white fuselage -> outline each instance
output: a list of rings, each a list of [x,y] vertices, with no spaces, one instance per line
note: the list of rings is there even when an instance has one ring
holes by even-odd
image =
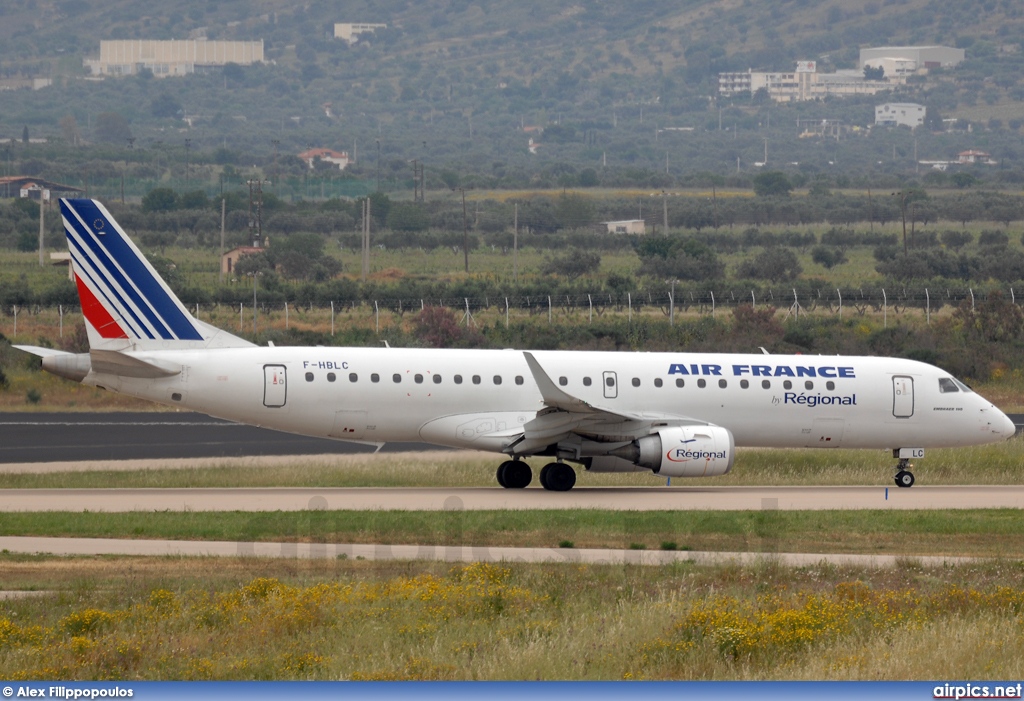
[[[961,385],[954,390],[939,381],[950,376],[936,367],[910,360],[871,357],[539,351],[532,354],[561,390],[598,408],[635,416],[694,419],[729,429],[737,446],[854,448],[949,447],[990,443],[1013,435],[1013,423],[991,403]],[[502,451],[513,433],[543,410],[542,395],[521,351],[308,347],[253,347],[204,350],[152,351],[137,354],[142,359],[183,365],[183,373],[164,379],[141,379],[92,373],[84,381],[173,406],[200,411],[218,417],[299,434],[370,443],[424,441],[445,446]]]

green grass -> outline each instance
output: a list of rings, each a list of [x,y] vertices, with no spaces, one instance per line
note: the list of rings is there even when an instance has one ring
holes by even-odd
[[[578,510],[432,512],[394,511],[222,512],[133,512],[121,513],[15,512],[6,514],[0,526],[0,535],[191,540],[405,544],[540,547],[563,547],[568,540],[576,548],[625,548],[658,550],[668,537],[681,549],[723,551],[805,552],[1008,557],[1024,558],[1024,521],[1015,509],[928,511],[743,511],[615,512]]]
[[[324,457],[211,458],[203,460],[167,461],[189,466],[160,468],[160,460],[149,464],[146,469],[103,470],[101,465],[94,465],[95,470],[40,473],[0,471],[0,488],[143,488],[258,487],[493,487],[499,456],[474,452],[442,452],[347,455]],[[674,480],[674,486],[811,485],[869,485],[890,486],[895,462],[884,450],[739,449],[734,469],[727,475],[711,478]],[[1024,440],[1016,439],[1004,443],[977,447],[932,450],[914,467],[920,484],[1020,484],[1024,478]],[[581,486],[641,486],[654,487],[665,484],[665,480],[650,473],[596,474],[578,470],[578,481]],[[546,461],[542,458],[530,458],[535,475]]]

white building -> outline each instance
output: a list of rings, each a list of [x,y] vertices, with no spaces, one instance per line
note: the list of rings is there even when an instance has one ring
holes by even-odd
[[[607,233],[634,234],[645,234],[645,221],[642,219],[636,219],[634,220],[627,220],[602,222],[607,228]]]
[[[926,110],[925,106],[913,103],[886,103],[875,107],[875,125],[886,126],[907,126],[914,128],[923,124]]]
[[[376,29],[386,29],[388,24],[378,23],[335,23],[334,28],[334,37],[337,39],[342,39],[351,44],[356,43],[359,39],[359,35],[366,33],[374,33]]]
[[[83,64],[94,75],[131,75],[148,68],[157,77],[179,76],[194,73],[198,69],[210,66],[223,66],[229,63],[248,65],[264,62],[264,50],[263,41],[213,41],[201,39],[197,40],[104,40],[100,42],[100,59],[84,59]]]
[[[817,73],[815,61],[798,61],[794,72],[756,72],[749,70],[745,73],[719,73],[719,94],[726,97],[746,92],[753,94],[763,88],[772,100],[779,102],[805,101],[832,96],[875,94],[892,88],[896,80],[866,81],[862,71],[855,70],[839,71],[832,73]]]
[[[340,152],[325,148],[313,148],[298,154],[298,158],[306,162],[311,169],[314,168],[317,160],[338,166],[339,170],[344,170],[351,161],[347,151]]]
[[[954,67],[965,59],[965,50],[946,46],[906,46],[902,47],[880,47],[860,49],[859,60],[859,67],[862,68],[877,59],[903,59],[915,62],[918,68]]]

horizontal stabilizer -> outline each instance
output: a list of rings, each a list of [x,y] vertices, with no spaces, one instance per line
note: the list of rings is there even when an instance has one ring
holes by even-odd
[[[174,376],[180,374],[183,366],[163,361],[147,360],[120,352],[94,349],[90,351],[92,370],[97,373],[125,377],[155,379]]]

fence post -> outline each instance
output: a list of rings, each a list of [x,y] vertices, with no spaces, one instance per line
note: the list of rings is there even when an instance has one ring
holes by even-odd
[[[673,291],[669,291],[670,313],[670,325],[674,327],[674,295]]]
[[[589,317],[589,323],[593,324],[592,323],[593,319],[593,309],[591,296],[588,292]]]
[[[632,316],[631,297],[631,293],[627,292],[628,310],[628,323],[631,323]]]
[[[751,291],[752,303],[752,307],[756,307],[756,300],[753,289]]]
[[[1012,287],[1010,288],[1011,294],[1011,302],[1015,307],[1015,297],[1013,288]]]
[[[241,331],[243,327],[244,323],[244,304],[240,302],[240,311],[239,330]]]
[[[331,315],[331,336],[335,335],[335,322],[334,318],[335,312],[333,299],[330,303]]]
[[[975,299],[974,295],[973,290],[972,288],[968,288],[971,296],[972,304],[972,313],[976,312],[975,311]]]
[[[63,312],[62,305],[59,305],[59,334],[61,339],[63,336]]]
[[[882,288],[883,300],[883,328],[886,329],[887,327],[887,297],[884,288]]]
[[[505,297],[505,307],[506,305],[505,315],[506,329],[510,328],[509,327],[509,304],[508,299],[509,298]]]
[[[552,304],[551,297],[550,294],[547,298],[548,302],[548,318],[549,324],[551,323],[552,319]]]
[[[926,324],[930,325],[930,297],[929,290],[925,287],[926,297]]]
[[[285,315],[286,317],[286,331],[289,327],[289,309],[288,304],[286,301],[284,304]]]
[[[842,320],[842,301],[841,292],[838,287],[836,289],[839,301],[839,319]]]
[[[713,290],[710,293],[712,304],[712,315],[713,319],[715,318],[716,304],[714,295]]]
[[[376,333],[379,335],[379,308],[377,300],[374,300],[375,318]]]

